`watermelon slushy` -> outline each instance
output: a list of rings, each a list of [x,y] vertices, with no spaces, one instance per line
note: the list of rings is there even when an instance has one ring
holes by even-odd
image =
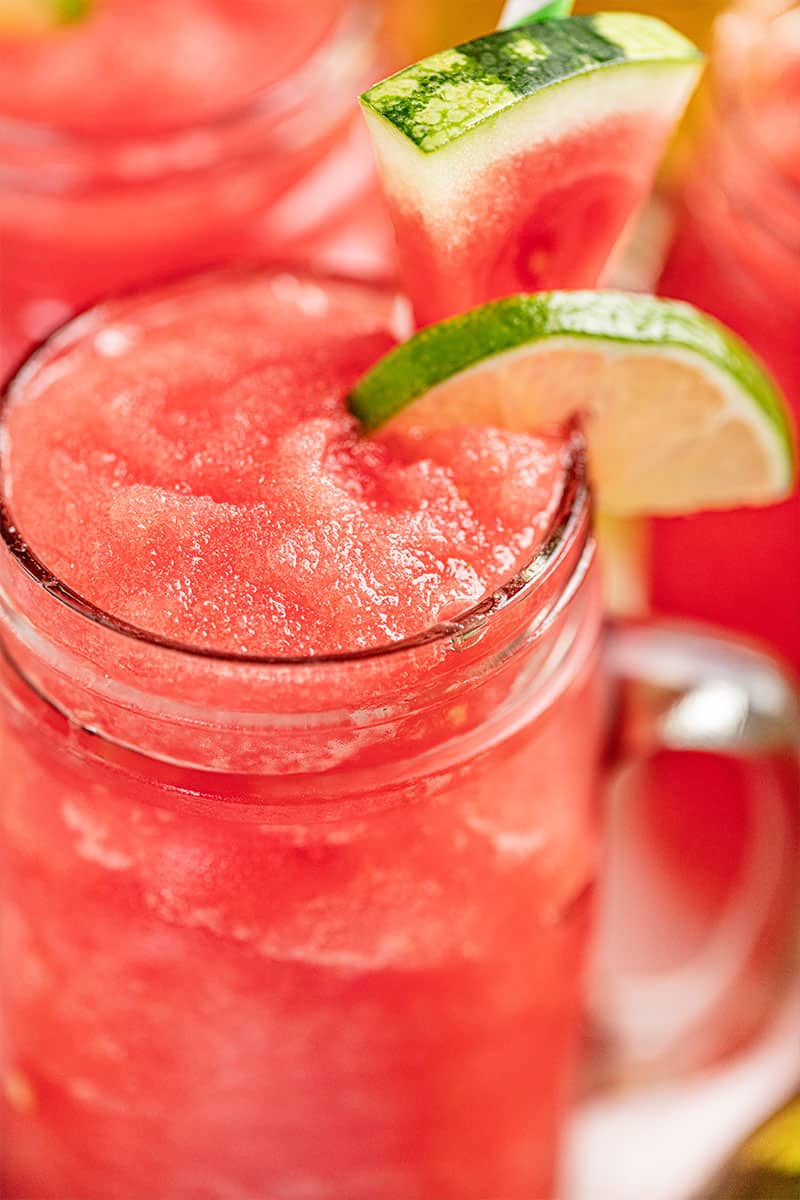
[[[0,240],[3,246],[3,284],[0,299],[0,374],[10,369],[30,347],[77,310],[118,291],[176,276],[192,269],[244,259],[310,260],[381,270],[390,244],[388,225],[375,200],[370,151],[353,100],[375,73],[374,22],[362,5],[331,0],[310,5],[300,21],[289,0],[146,0],[133,6],[124,0],[103,0],[72,24],[36,34],[0,34]],[[355,208],[368,207],[368,218],[353,231]]]
[[[15,1198],[191,1197],[457,1200],[551,1196],[558,1130],[570,1090],[596,838],[595,787],[602,721],[597,659],[599,607],[579,446],[567,431],[534,436],[466,426],[439,436],[362,438],[343,401],[359,374],[407,330],[404,305],[382,290],[285,275],[214,277],[98,308],[54,339],[13,384],[4,417],[4,485],[2,751],[8,776],[3,814],[3,1118],[7,1142],[2,1194]]]

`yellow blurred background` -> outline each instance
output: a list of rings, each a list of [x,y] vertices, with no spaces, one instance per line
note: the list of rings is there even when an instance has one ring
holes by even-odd
[[[497,25],[503,6],[502,0],[389,0],[388,29],[390,42],[405,61],[410,61],[485,33]],[[709,46],[711,22],[724,5],[717,0],[577,0],[574,9],[575,13],[589,13],[602,10],[637,11],[661,17],[681,31],[704,50]]]

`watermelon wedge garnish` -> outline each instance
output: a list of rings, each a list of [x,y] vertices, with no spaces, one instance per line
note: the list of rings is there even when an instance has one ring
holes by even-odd
[[[374,86],[361,97],[395,225],[405,283],[420,323],[429,323],[502,295],[556,287],[581,288],[596,286],[624,230],[649,191],[662,153],[698,79],[703,58],[693,44],[658,19],[632,14],[606,13],[539,22],[502,30],[429,57]]]

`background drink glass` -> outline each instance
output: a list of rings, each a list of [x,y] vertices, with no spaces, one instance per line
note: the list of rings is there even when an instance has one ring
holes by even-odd
[[[786,754],[756,754],[745,764],[709,754],[657,755],[626,770],[611,794],[607,896],[601,913],[596,975],[597,1016],[608,1037],[600,1056],[601,1070],[620,1081],[698,1070],[734,1054],[761,1033],[797,967],[796,899],[800,885],[800,782],[797,749]],[[792,236],[788,222],[800,220],[800,192],[791,181],[791,113],[799,110],[785,107],[793,44],[783,28],[784,56],[770,53],[771,71],[756,70],[781,14],[790,14],[793,6],[770,0],[732,9],[717,28],[708,83],[694,101],[656,197],[631,244],[619,285],[649,290],[664,270],[659,290],[694,302],[739,330],[777,374],[795,405],[800,402],[800,353],[793,341],[800,295],[790,276],[800,265],[800,223]],[[601,528],[606,563],[614,567],[610,600],[618,612],[646,611],[651,589],[657,610],[708,618],[767,638],[798,662],[797,598],[800,581],[800,502],[796,499],[776,508],[701,515],[646,523],[612,522]],[[678,4],[654,7],[704,45],[711,41],[698,24],[722,6]],[[657,1008],[644,1001],[671,986],[679,1002]],[[769,121],[767,105],[784,120]]]
[[[308,59],[251,98],[221,112],[199,113],[195,119],[137,128],[135,117],[98,125],[103,109],[99,88],[96,109],[86,104],[95,124],[59,126],[47,121],[3,114],[0,100],[0,241],[3,261],[0,294],[0,376],[7,374],[29,348],[80,308],[113,293],[203,267],[243,259],[315,262],[330,268],[383,272],[391,254],[391,236],[373,178],[372,155],[354,99],[378,75],[375,6],[366,1],[329,7],[342,9]],[[119,38],[124,40],[131,20],[145,22],[148,16],[120,4],[107,15],[120,23]],[[70,53],[79,60],[89,31],[75,26]],[[278,38],[264,47],[265,63],[283,52]],[[208,95],[215,95],[214,50],[209,59]],[[81,80],[81,91],[94,86],[90,80]],[[209,57],[209,46],[194,49]],[[89,56],[87,71],[98,67]],[[191,46],[191,26],[185,32]]]
[[[676,199],[676,236],[658,288],[662,294],[689,300],[720,318],[748,341],[778,378],[796,411],[800,412],[800,130],[800,6],[779,0],[736,6],[718,22],[712,60],[712,111]],[[712,620],[766,639],[800,667],[800,496],[768,510],[703,515],[653,523],[653,597],[656,608]]]

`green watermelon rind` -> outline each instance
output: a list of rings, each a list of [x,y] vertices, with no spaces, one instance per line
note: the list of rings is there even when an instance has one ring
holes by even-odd
[[[363,108],[391,126],[424,155],[435,153],[516,105],[548,89],[577,78],[629,64],[664,64],[698,67],[703,57],[691,42],[659,19],[629,13],[601,13],[590,16],[546,20],[505,29],[431,56],[378,83],[360,97]]]
[[[369,432],[377,430],[420,397],[462,372],[488,364],[491,360],[548,339],[593,340],[605,346],[654,347],[666,355],[671,349],[691,356],[706,375],[718,373],[751,400],[780,445],[790,480],[795,476],[797,465],[794,440],[785,402],[769,375],[742,341],[720,323],[687,304],[646,295],[607,290],[539,293],[506,297],[424,329],[386,355],[356,385],[348,399],[350,410]]]

